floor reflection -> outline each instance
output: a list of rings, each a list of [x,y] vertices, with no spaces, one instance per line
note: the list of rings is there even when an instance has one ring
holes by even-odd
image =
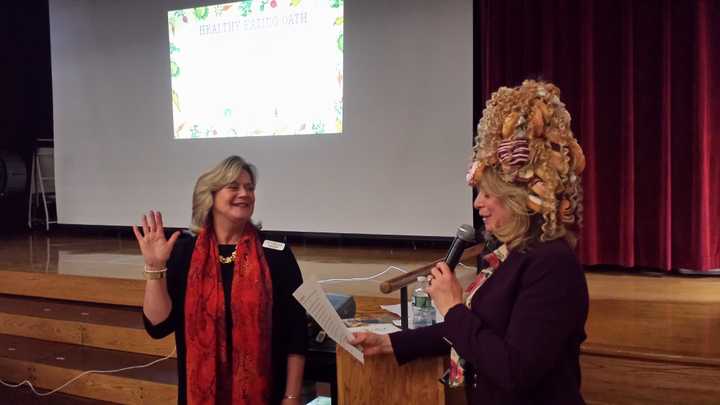
[[[61,274],[65,275],[114,278],[137,280],[142,279],[143,260],[135,240],[128,237],[110,237],[31,234],[26,236],[5,239],[0,247],[0,270]],[[334,279],[322,285],[329,292],[381,296],[378,285],[384,281],[443,257],[446,250],[437,248],[398,248],[350,247],[305,244],[291,247],[297,258],[304,278],[314,278],[319,281]],[[475,267],[459,266],[458,273],[462,283],[469,284],[474,277]],[[368,277],[385,272],[381,276],[369,281],[355,279]]]

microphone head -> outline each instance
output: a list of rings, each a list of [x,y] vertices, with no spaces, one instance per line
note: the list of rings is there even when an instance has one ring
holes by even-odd
[[[476,230],[472,226],[467,224],[464,224],[458,227],[456,237],[466,242],[471,243],[476,241]]]

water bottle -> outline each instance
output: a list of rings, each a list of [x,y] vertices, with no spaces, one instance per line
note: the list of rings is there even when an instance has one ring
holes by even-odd
[[[412,297],[413,323],[413,329],[429,326],[435,323],[435,309],[431,303],[431,299],[426,290],[428,285],[426,276],[421,276],[416,279],[419,285],[414,291]]]

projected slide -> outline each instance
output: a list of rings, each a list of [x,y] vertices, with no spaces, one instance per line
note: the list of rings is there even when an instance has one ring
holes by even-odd
[[[174,137],[178,139],[343,133],[343,0],[246,0],[238,2],[168,12],[169,45]]]

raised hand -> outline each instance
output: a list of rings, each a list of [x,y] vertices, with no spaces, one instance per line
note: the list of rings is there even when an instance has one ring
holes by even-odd
[[[165,267],[166,263],[181,232],[177,231],[167,240],[165,236],[161,212],[151,211],[146,215],[142,216],[142,234],[137,226],[133,225],[132,228],[147,266],[152,269],[160,269]]]

